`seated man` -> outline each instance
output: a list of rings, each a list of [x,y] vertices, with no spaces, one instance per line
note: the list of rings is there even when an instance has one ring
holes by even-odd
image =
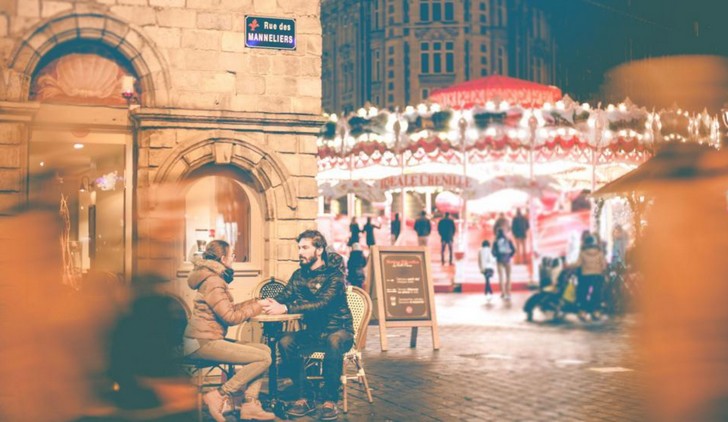
[[[279,343],[284,363],[290,370],[299,398],[288,412],[289,416],[300,417],[312,412],[316,409],[303,395],[301,382],[303,378],[302,357],[313,351],[325,352],[323,363],[323,376],[324,386],[321,395],[324,402],[321,408],[320,420],[335,420],[339,417],[336,405],[339,399],[344,354],[349,351],[353,344],[353,329],[352,316],[347,303],[343,267],[335,254],[326,254],[326,240],[320,232],[313,230],[306,230],[297,237],[299,254],[300,268],[294,272],[284,290],[275,299],[270,299],[264,310],[267,314],[302,313],[304,317],[305,329],[301,331],[290,333],[281,338]]]

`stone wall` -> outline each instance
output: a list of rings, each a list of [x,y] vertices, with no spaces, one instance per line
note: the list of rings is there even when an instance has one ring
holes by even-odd
[[[0,98],[7,106],[0,109],[0,204],[23,195],[23,181],[27,179],[27,147],[32,127],[32,112],[18,115],[17,108],[38,108],[38,104],[28,102],[31,78],[43,56],[61,43],[77,40],[96,40],[114,48],[128,60],[139,80],[142,93],[138,107],[131,112],[135,143],[136,214],[134,224],[139,243],[135,248],[137,270],[154,269],[168,274],[178,266],[179,258],[164,248],[156,249],[153,238],[165,243],[169,237],[160,221],[172,221],[156,210],[154,185],[180,179],[205,162],[236,165],[257,177],[266,212],[264,274],[287,278],[297,264],[293,239],[301,230],[314,227],[317,209],[316,166],[316,138],[321,121],[321,28],[319,20],[319,2],[307,0],[119,0],[0,0]],[[297,19],[297,50],[291,51],[252,49],[244,47],[244,15],[257,15]]]

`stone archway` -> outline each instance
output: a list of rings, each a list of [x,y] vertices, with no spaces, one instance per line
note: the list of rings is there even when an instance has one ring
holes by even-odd
[[[168,102],[168,91],[170,87],[168,69],[163,57],[155,47],[153,42],[138,27],[110,14],[102,9],[78,4],[72,12],[63,12],[44,21],[31,28],[18,44],[9,58],[8,65],[13,79],[8,85],[8,101],[24,101],[28,99],[32,76],[43,56],[59,45],[74,40],[95,40],[116,49],[127,59],[139,78],[142,94],[141,105],[147,107],[163,106]]]
[[[298,207],[296,187],[284,165],[273,151],[264,146],[240,139],[237,134],[225,131],[214,131],[187,141],[181,144],[171,152],[163,163],[157,170],[153,180],[154,184],[162,184],[179,182],[196,169],[211,163],[233,165],[251,173],[258,181],[265,200],[264,208],[266,220],[270,221],[280,218],[281,214],[287,211],[293,213]]]

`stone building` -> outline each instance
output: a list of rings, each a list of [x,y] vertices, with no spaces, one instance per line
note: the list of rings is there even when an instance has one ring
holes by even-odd
[[[368,101],[380,108],[416,104],[427,98],[434,89],[493,74],[515,77],[545,84],[554,84],[556,46],[549,25],[548,15],[531,0],[323,0],[321,13],[323,32],[322,76],[323,80],[323,109],[328,112],[352,111]]]
[[[232,285],[235,296],[247,296],[260,281],[270,277],[287,278],[297,266],[296,235],[306,228],[314,228],[317,209],[316,138],[321,122],[321,28],[317,1],[225,0],[8,0],[0,2],[0,208],[4,210],[35,197],[58,206],[65,198],[69,227],[67,250],[75,277],[91,269],[125,276],[152,271],[181,281],[191,268],[190,257],[212,237],[231,241],[238,257],[234,272],[241,282]],[[246,48],[245,15],[296,19],[296,47],[292,50]],[[33,185],[34,176],[52,170],[54,179],[42,188]],[[177,291],[183,296],[190,290],[183,287]]]

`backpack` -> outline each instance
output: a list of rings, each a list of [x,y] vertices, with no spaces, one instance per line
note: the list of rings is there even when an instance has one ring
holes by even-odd
[[[508,256],[512,255],[513,251],[513,250],[510,243],[508,239],[504,237],[500,237],[496,242],[496,245],[498,250],[498,254],[501,256]]]

